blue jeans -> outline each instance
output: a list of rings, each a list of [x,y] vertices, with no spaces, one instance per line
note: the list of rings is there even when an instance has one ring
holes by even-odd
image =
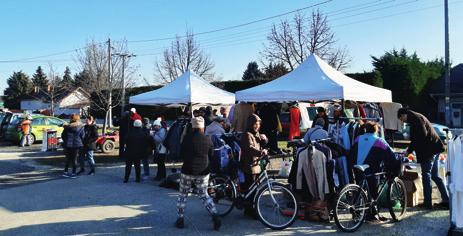
[[[427,208],[432,206],[432,191],[431,178],[435,183],[439,190],[441,195],[442,201],[448,203],[449,199],[448,193],[442,178],[439,176],[438,169],[439,154],[436,154],[431,160],[427,161],[421,163],[422,179],[423,188],[424,196],[424,204]]]
[[[94,157],[94,151],[89,149],[82,149],[82,152],[80,156],[80,168],[83,169],[84,169],[85,165],[85,161],[87,161],[91,169],[94,169],[95,165]]]

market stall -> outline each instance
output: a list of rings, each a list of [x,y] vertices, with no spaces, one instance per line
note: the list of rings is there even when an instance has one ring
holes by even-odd
[[[190,71],[187,71],[176,79],[162,88],[130,97],[129,102],[130,104],[139,105],[164,105],[179,106],[191,104],[191,105],[198,104],[234,104],[235,100],[235,95],[226,91],[220,89],[212,85],[196,74]]]
[[[390,90],[375,87],[358,81],[351,78],[336,70],[316,55],[312,54],[304,62],[291,72],[270,82],[251,88],[236,92],[236,100],[246,102],[276,102],[299,101],[342,100],[348,100],[379,103],[380,102],[392,102],[392,95]]]

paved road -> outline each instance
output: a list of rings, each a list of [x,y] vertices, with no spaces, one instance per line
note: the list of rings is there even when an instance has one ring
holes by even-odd
[[[173,190],[161,188],[151,181],[140,183],[130,182],[126,184],[122,184],[123,167],[118,165],[98,168],[96,176],[83,176],[76,179],[65,179],[60,177],[61,171],[55,168],[36,166],[30,161],[38,155],[33,152],[14,151],[11,147],[11,152],[5,153],[0,146],[0,167],[5,163],[15,163],[21,167],[6,167],[6,172],[0,172],[0,179],[10,176],[10,185],[0,189],[0,235],[180,235],[303,235],[307,234],[322,235],[328,235],[339,234],[333,224],[321,224],[298,220],[292,227],[282,231],[273,231],[266,228],[258,221],[244,217],[241,211],[235,210],[223,220],[223,226],[219,232],[213,231],[211,222],[200,201],[193,197],[189,199],[186,214],[186,228],[182,230],[176,229],[173,225],[176,218],[175,205],[177,193]],[[444,211],[428,212],[412,211],[404,221],[395,224],[365,225],[355,234],[364,235],[445,235],[448,228],[448,212]],[[38,177],[45,180],[25,182],[17,175]],[[6,185],[0,181],[0,186]],[[17,169],[17,173],[10,172]]]

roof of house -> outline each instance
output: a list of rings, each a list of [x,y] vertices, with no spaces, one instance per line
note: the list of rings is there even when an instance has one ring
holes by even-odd
[[[49,94],[44,91],[38,91],[40,92],[28,94],[22,97],[21,100],[40,100],[45,102],[49,102],[51,99]],[[73,92],[78,91],[84,94],[87,98],[91,98],[91,95],[80,87],[77,88],[72,90],[69,89],[61,91],[56,94],[55,101],[59,102],[61,101]]]
[[[461,63],[451,69],[450,76],[450,92],[453,94],[463,94],[463,63]],[[435,81],[434,82],[430,90],[430,94],[440,95],[445,93],[445,78],[443,75],[442,77]]]

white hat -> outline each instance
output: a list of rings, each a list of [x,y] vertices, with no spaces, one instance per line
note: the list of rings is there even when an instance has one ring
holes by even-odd
[[[134,127],[142,127],[142,121],[140,120],[135,120],[133,124]]]
[[[136,109],[135,108],[131,108],[130,110],[132,113],[136,113]]]
[[[153,123],[153,126],[163,126],[161,124],[161,120],[160,119],[156,119]]]
[[[204,128],[205,126],[204,118],[200,116],[198,117],[192,118],[191,120],[192,128]]]

